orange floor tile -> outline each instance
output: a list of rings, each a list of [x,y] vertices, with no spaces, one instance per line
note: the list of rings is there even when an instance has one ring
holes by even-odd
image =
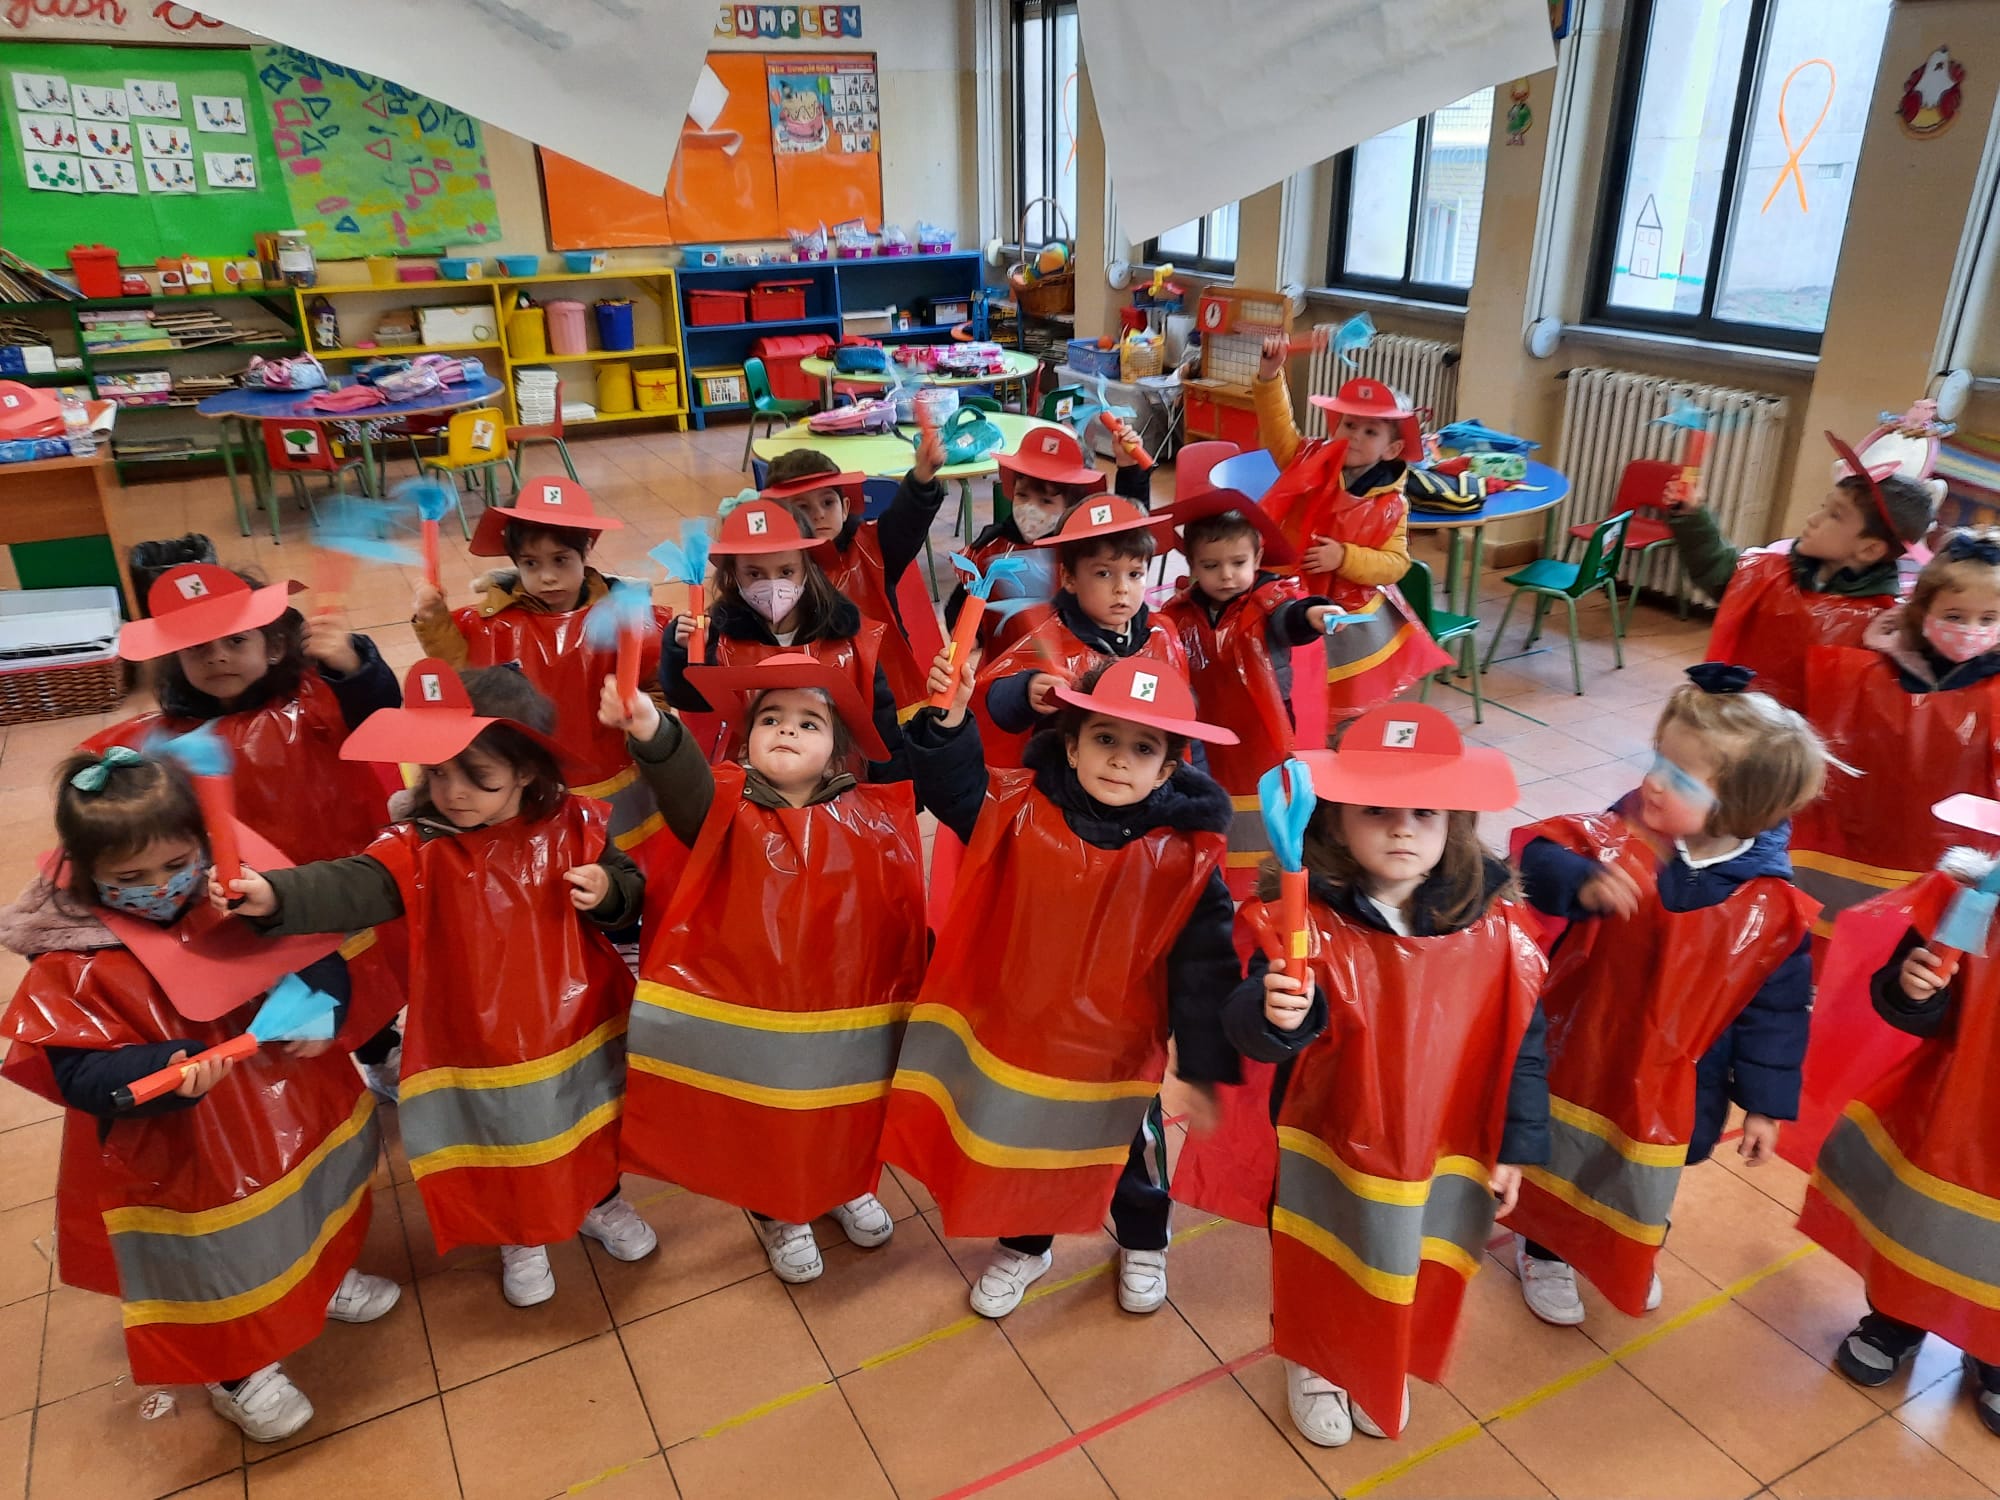
[[[942,1237],[921,1183],[884,1180],[897,1236],[878,1252],[854,1251],[825,1223],[826,1275],[805,1288],[776,1281],[742,1212],[661,1184],[628,1178],[627,1190],[661,1235],[657,1255],[629,1266],[578,1244],[554,1249],[558,1297],[526,1312],[503,1304],[490,1251],[437,1257],[391,1128],[363,1267],[404,1283],[404,1300],[377,1325],[334,1328],[287,1363],[319,1409],[313,1425],[282,1446],[248,1445],[187,1388],[170,1416],[147,1422],[124,1366],[115,1306],[54,1281],[49,1258],[58,1121],[23,1090],[0,1088],[0,1500],[293,1500],[337,1496],[476,1500],[929,1497],[1290,1500],[1311,1496],[1985,1496],[2000,1491],[2000,1445],[1974,1418],[1953,1351],[1932,1341],[1904,1379],[1861,1393],[1827,1367],[1860,1302],[1857,1279],[1792,1232],[1803,1179],[1781,1163],[1750,1171],[1728,1156],[1687,1174],[1663,1268],[1665,1306],[1645,1319],[1624,1318],[1588,1292],[1589,1320],[1574,1330],[1542,1326],[1523,1307],[1505,1241],[1474,1282],[1451,1378],[1416,1390],[1407,1437],[1320,1451],[1296,1436],[1286,1415],[1283,1368],[1268,1354],[1268,1248],[1261,1233],[1184,1211],[1177,1220],[1170,1305],[1144,1319],[1117,1310],[1108,1235],[1067,1237],[1025,1306],[1000,1326],[970,1315],[964,1296],[985,1247]],[[1522,784],[1518,807],[1483,823],[1494,845],[1535,816],[1604,806],[1636,781],[1658,706],[1703,647],[1706,626],[1642,605],[1615,670],[1603,607],[1585,610],[1585,696],[1573,695],[1562,636],[1524,656],[1518,619],[1486,684],[1484,724],[1456,690],[1431,694],[1475,738],[1511,753]],[[572,445],[599,507],[626,521],[602,549],[607,570],[643,572],[646,547],[741,484],[741,429],[604,437]],[[122,499],[131,536],[208,532],[228,562],[309,576],[304,522],[286,501],[281,545],[263,522],[239,537],[221,479],[134,484]],[[0,730],[0,890],[17,890],[49,837],[45,784],[54,762],[107,715]],[[368,572],[352,589],[350,611],[399,667],[414,659],[407,572]],[[481,564],[447,536],[447,576],[460,588]],[[1505,600],[1495,574],[1481,588],[1488,631]]]

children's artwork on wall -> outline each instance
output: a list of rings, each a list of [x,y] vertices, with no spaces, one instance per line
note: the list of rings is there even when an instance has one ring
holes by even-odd
[[[138,176],[133,162],[126,160],[98,160],[86,159],[81,162],[84,192],[93,193],[137,194],[140,190]]]
[[[80,194],[83,190],[80,160],[77,156],[27,152],[26,157],[27,182],[30,188],[39,191],[51,191]]]
[[[150,160],[157,158],[191,160],[193,155],[192,134],[183,126],[141,125],[139,129],[140,143],[145,157]]]
[[[132,119],[148,118],[177,120],[181,118],[182,109],[178,85],[171,81],[159,80],[127,79],[125,85],[129,114]]]
[[[266,46],[254,54],[295,224],[305,228],[317,253],[325,259],[419,251],[498,239],[501,229],[480,123],[468,114],[382,78],[330,63],[293,48]]]
[[[78,126],[80,153],[87,158],[130,161],[134,159],[134,138],[131,126],[87,120]]]
[[[61,76],[29,73],[14,73],[13,78],[13,92],[17,108],[30,111],[53,111],[70,112],[73,107],[69,86]]]
[[[1928,139],[1943,134],[1954,122],[1960,108],[1965,71],[1962,65],[1952,58],[1947,47],[1939,45],[1907,79],[1897,109],[1903,132],[1914,139]]]
[[[1760,215],[1768,212],[1788,179],[1794,188],[1801,214],[1810,212],[1802,165],[1802,155],[1827,118],[1837,89],[1837,72],[1832,62],[1824,58],[1811,58],[1798,63],[1787,73],[1779,90],[1776,111],[1778,128],[1787,152],[1787,158],[1760,207]],[[1819,91],[1819,111],[1796,144],[1792,137],[1793,126],[1804,122],[1791,116],[1811,108],[1815,83],[1824,83],[1823,91]],[[1803,108],[1791,99],[1793,87],[1806,79],[1802,91]]]
[[[79,120],[126,121],[129,117],[127,97],[123,88],[78,84],[74,90],[74,111]]]
[[[253,189],[257,186],[256,157],[251,154],[226,152],[205,152],[203,156],[204,171],[209,187],[235,189]]]
[[[28,149],[53,152],[74,152],[80,149],[76,125],[73,118],[67,115],[30,113],[22,113],[17,118],[22,141]]]
[[[203,132],[244,134],[248,132],[248,113],[243,99],[237,97],[196,95],[193,101],[195,127]]]
[[[198,191],[198,178],[191,161],[170,159],[149,159],[145,163],[145,184],[152,192],[170,194],[191,194]]]
[[[774,152],[780,156],[827,151],[842,155],[861,155],[879,150],[879,95],[873,58],[772,58],[767,65]]]

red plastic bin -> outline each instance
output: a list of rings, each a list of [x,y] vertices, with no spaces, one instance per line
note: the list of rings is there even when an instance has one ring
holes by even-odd
[[[748,321],[749,294],[743,291],[723,290],[689,289],[686,294],[688,324],[696,326],[707,326],[736,324]]]
[[[801,372],[800,363],[804,358],[826,355],[834,348],[833,340],[825,335],[783,335],[759,337],[750,344],[750,353],[763,361],[773,394],[780,399],[817,401],[821,394],[820,381]]]
[[[118,250],[99,244],[90,246],[74,245],[68,253],[68,259],[80,292],[87,298],[115,298],[121,296],[121,279]]]
[[[750,296],[750,320],[758,322],[775,322],[801,320],[807,316],[807,291],[813,284],[810,279],[760,282],[752,286]]]

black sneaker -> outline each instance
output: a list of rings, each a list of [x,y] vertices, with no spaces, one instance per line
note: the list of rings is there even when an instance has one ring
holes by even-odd
[[[1871,1312],[1845,1338],[1836,1353],[1835,1364],[1841,1373],[1856,1384],[1866,1387],[1877,1387],[1886,1383],[1915,1356],[1923,1340],[1923,1332],[1909,1329]]]
[[[1984,1364],[1968,1354],[1963,1357],[1965,1372],[1974,1383],[1975,1408],[1980,1419],[1989,1431],[2000,1437],[2000,1366]]]

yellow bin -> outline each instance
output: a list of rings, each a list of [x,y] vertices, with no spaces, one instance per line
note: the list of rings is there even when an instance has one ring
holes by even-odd
[[[628,362],[615,362],[602,365],[598,371],[596,407],[600,415],[612,415],[630,413],[635,410],[635,396],[632,368]]]
[[[548,353],[545,310],[538,306],[515,309],[507,318],[507,339],[509,356],[516,361],[545,359]]]
[[[672,413],[678,410],[679,404],[677,371],[673,367],[641,370],[635,373],[634,382],[637,405],[640,411]]]
[[[396,256],[368,256],[363,259],[372,284],[378,286],[395,286],[398,281],[398,262]]]

